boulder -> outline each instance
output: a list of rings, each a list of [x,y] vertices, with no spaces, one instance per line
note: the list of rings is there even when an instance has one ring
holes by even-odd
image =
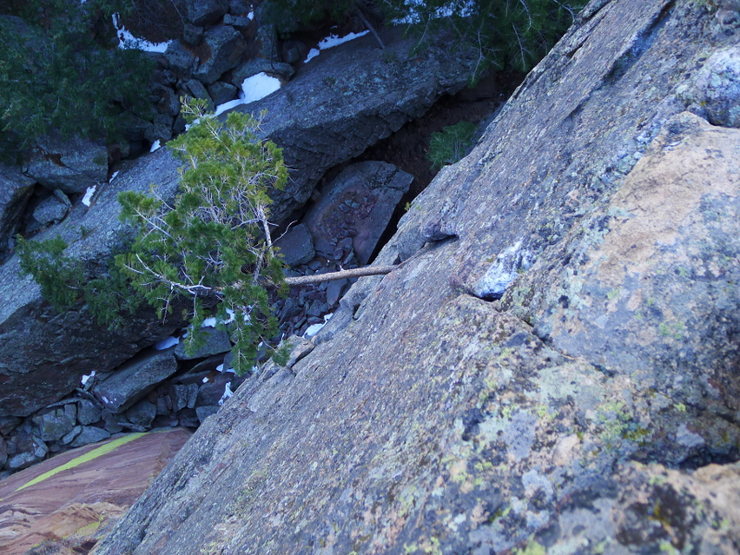
[[[70,208],[70,201],[64,197],[66,201],[62,200],[63,193],[60,195],[50,195],[43,199],[34,209],[32,214],[34,222],[30,227],[34,231],[45,228],[61,221],[65,218]]]
[[[142,400],[126,411],[125,415],[129,422],[133,425],[133,429],[140,431],[146,431],[150,426],[156,415],[157,411],[156,405],[146,400]]]
[[[177,371],[177,363],[173,353],[166,351],[149,354],[133,360],[98,383],[94,385],[91,390],[107,409],[115,413],[123,412],[150,391],[159,383]]]
[[[209,25],[219,22],[229,9],[229,4],[228,0],[186,0],[186,9],[187,19],[190,24],[201,26],[204,25]]]
[[[26,416],[66,395],[79,385],[81,376],[93,369],[110,371],[143,349],[182,326],[182,321],[159,322],[152,311],[144,311],[127,319],[121,329],[110,330],[95,323],[84,305],[61,315],[41,300],[39,287],[30,277],[21,273],[17,257],[13,257],[0,268],[0,333],[4,339],[0,343],[0,415]],[[116,179],[101,187],[94,206],[88,210],[78,205],[72,210],[75,216],[41,233],[38,238],[43,239],[60,236],[70,244],[69,255],[86,261],[94,267],[107,259],[126,240],[126,228],[119,220],[118,192],[122,190],[148,191],[151,183],[156,181],[160,194],[172,195],[176,189],[178,164],[166,149],[161,149],[141,159],[124,163]],[[82,226],[91,231],[83,236],[79,230]]]
[[[457,91],[466,84],[475,56],[451,58],[445,48],[433,45],[411,58],[409,53],[416,41],[387,34],[387,58],[367,36],[331,49],[303,67],[295,79],[267,98],[239,108],[256,114],[268,110],[260,129],[282,147],[288,165],[292,170],[290,183],[271,207],[275,223],[287,223],[292,213],[309,199],[316,183],[328,169],[362,153],[368,146],[398,130],[407,120],[422,115],[440,95]],[[178,317],[162,323],[151,310],[141,309],[116,330],[110,330],[96,323],[84,305],[59,314],[41,299],[39,286],[28,276],[20,274],[18,257],[13,257],[0,267],[0,385],[0,416],[11,415],[26,416],[71,392],[90,370],[111,371],[144,348],[184,326]],[[127,229],[119,220],[118,194],[126,189],[147,193],[154,182],[161,197],[171,200],[178,182],[180,163],[166,147],[135,160],[124,162],[115,180],[100,187],[93,207],[75,206],[69,218],[38,235],[40,239],[60,236],[70,244],[68,255],[85,261],[92,270],[102,270],[106,261],[126,242]],[[79,229],[83,226],[91,232],[82,236]]]
[[[237,66],[246,49],[246,43],[241,34],[231,26],[221,25],[205,31],[204,42],[208,49],[207,57],[200,60],[200,64],[194,72],[194,76],[205,84],[213,83],[225,72]]]
[[[88,425],[99,421],[102,416],[102,409],[95,403],[86,399],[82,399],[78,402],[77,417],[78,422],[83,425]]]
[[[202,344],[197,347],[193,352],[187,352],[186,345],[186,341],[182,341],[175,347],[174,351],[175,357],[179,360],[190,360],[206,358],[213,355],[225,353],[231,350],[232,348],[227,331],[208,327],[201,330],[202,338]]]
[[[83,193],[89,187],[103,183],[107,181],[108,161],[106,146],[79,137],[63,138],[56,136],[48,136],[38,141],[25,168],[24,173],[49,189],[59,189],[69,194],[76,194]]]
[[[237,87],[231,84],[220,81],[218,81],[208,86],[208,93],[212,99],[215,105],[219,105],[234,99],[238,96],[238,91]]]
[[[58,440],[71,431],[74,427],[76,423],[77,413],[76,406],[71,403],[64,406],[42,414],[34,416],[32,420],[37,427],[40,438],[45,442]]]
[[[76,434],[75,439],[69,444],[73,447],[77,447],[104,440],[110,437],[111,433],[105,429],[93,426],[82,426],[78,434]]]
[[[314,258],[315,253],[312,236],[305,224],[300,224],[289,229],[286,233],[276,240],[274,244],[279,250],[279,254],[287,266],[296,266],[307,263]]]
[[[168,45],[164,55],[169,67],[178,74],[184,76],[189,76],[195,68],[197,64],[196,57],[178,40],[173,40]]]
[[[284,149],[284,155],[292,177],[284,192],[274,192],[275,204],[271,207],[272,216],[277,222],[286,223],[293,212],[307,202],[316,184],[326,169],[359,155],[370,145],[398,130],[404,123],[423,114],[432,101],[442,94],[458,92],[464,86],[475,61],[476,53],[463,50],[455,57],[450,57],[442,41],[433,42],[415,57],[409,55],[416,42],[400,37],[400,31],[390,29],[383,34],[387,48],[382,52],[371,37],[365,36],[326,51],[304,67],[277,92],[262,100],[235,109],[257,114],[266,109],[268,113],[262,124],[262,131]]]
[[[329,184],[321,198],[311,208],[303,218],[303,222],[311,232],[316,250],[326,257],[335,258],[334,251],[338,243],[347,237],[351,237],[354,250],[360,264],[366,264],[374,251],[380,238],[388,225],[396,207],[413,182],[413,176],[388,163],[375,161],[365,161],[348,166]]]
[[[309,552],[572,553],[736,552],[739,410],[738,273],[738,154],[740,130],[716,126],[689,113],[676,88],[696,75],[703,59],[737,39],[711,30],[715,22],[703,4],[665,0],[602,0],[590,3],[576,25],[526,79],[465,159],[442,170],[402,219],[397,233],[378,255],[378,264],[405,263],[388,275],[360,279],[341,300],[340,308],[305,351],[284,369],[269,365],[241,386],[221,411],[206,420],[183,450],[96,551],[100,554],[183,550]],[[498,271],[498,257],[530,261],[504,280]],[[499,301],[482,297],[488,280],[504,283]]]
[[[5,164],[0,164],[0,262],[4,259],[11,249],[13,235],[19,231],[27,204],[31,197],[34,189],[35,180],[23,175],[19,169]]]
[[[266,73],[271,75],[275,75],[285,80],[289,79],[294,75],[295,71],[290,64],[282,62],[277,62],[267,59],[258,57],[248,60],[237,67],[230,73],[229,82],[240,89],[245,79],[261,73]]]

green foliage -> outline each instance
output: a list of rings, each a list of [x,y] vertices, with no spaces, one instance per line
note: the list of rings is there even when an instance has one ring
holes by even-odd
[[[157,197],[127,191],[119,196],[124,220],[134,225],[138,232],[129,252],[116,257],[116,266],[124,272],[138,292],[165,317],[171,310],[173,300],[179,297],[190,300],[192,321],[188,347],[196,348],[203,319],[213,314],[234,340],[234,369],[240,373],[250,369],[257,359],[260,345],[270,351],[269,343],[278,331],[278,322],[271,310],[269,288],[281,288],[283,281],[282,265],[272,249],[269,225],[269,189],[282,189],[288,177],[280,149],[272,142],[260,140],[257,134],[259,122],[249,115],[236,112],[229,113],[225,125],[211,115],[206,115],[204,101],[193,101],[182,108],[192,122],[189,131],[169,144],[188,165],[181,178],[180,193],[171,205]]]
[[[19,257],[21,269],[26,273],[31,274],[40,286],[43,297],[49,301],[58,311],[69,309],[79,299],[84,281],[84,272],[80,262],[64,255],[67,244],[59,237],[42,242],[28,241],[19,235],[17,239],[17,252]]]
[[[472,80],[478,79],[486,68],[492,65],[500,69],[529,70],[553,45],[573,21],[576,12],[585,5],[586,0],[426,0],[422,2],[407,0],[379,0],[372,2],[357,0],[271,0],[269,5],[277,23],[285,20],[284,13],[292,13],[304,26],[327,21],[340,22],[359,10],[366,12],[381,12],[386,23],[403,22],[418,36],[421,47],[435,30],[446,30],[452,33],[458,44],[472,44],[478,49],[479,59],[473,71]],[[288,32],[295,29],[284,26],[282,30]]]
[[[127,316],[134,312],[140,305],[140,301],[121,272],[113,268],[96,277],[92,276],[80,260],[64,255],[67,245],[65,241],[58,237],[44,241],[29,241],[18,235],[17,240],[17,248],[21,269],[32,276],[41,288],[42,296],[59,312],[68,310],[80,302],[85,302],[96,321],[113,329],[121,326]]]
[[[434,169],[438,169],[445,165],[455,163],[463,157],[471,146],[476,127],[473,123],[465,121],[461,121],[455,124],[445,127],[440,131],[433,133],[430,138],[427,156],[431,163]]]
[[[151,65],[139,51],[116,49],[111,13],[126,11],[130,0],[89,0],[84,3],[61,0],[26,0],[11,2],[0,9],[0,90],[0,123],[4,149],[19,151],[28,147],[37,138],[53,130],[63,136],[80,135],[98,139],[115,139],[118,134],[120,114],[127,109],[145,115],[151,110],[145,92],[148,88]]]
[[[189,306],[186,316],[192,320],[185,348],[193,351],[202,339],[201,327],[206,317],[216,316],[219,328],[228,330],[234,343],[234,368],[240,374],[250,369],[261,355],[268,351],[279,364],[284,364],[290,352],[286,344],[276,349],[270,346],[278,332],[278,322],[271,309],[271,291],[285,292],[282,263],[271,247],[268,190],[284,188],[288,176],[281,150],[272,142],[260,140],[257,134],[259,122],[250,115],[232,112],[224,123],[205,113],[205,101],[184,102],[183,110],[191,123],[190,130],[169,144],[186,163],[178,195],[171,204],[158,197],[128,191],[118,195],[122,208],[121,218],[135,227],[136,237],[126,251],[115,256],[114,263],[102,276],[94,277],[80,261],[65,255],[66,243],[59,238],[38,242],[17,238],[22,270],[32,275],[41,286],[43,296],[61,312],[82,301],[98,321],[116,327],[145,300],[156,309],[162,319],[172,312],[174,306]]]

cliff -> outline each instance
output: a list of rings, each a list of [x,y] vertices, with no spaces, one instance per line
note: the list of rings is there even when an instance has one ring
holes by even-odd
[[[588,5],[574,28],[526,79],[466,159],[442,171],[411,207],[376,263],[409,262],[387,276],[361,279],[344,298],[341,310],[312,342],[298,344],[288,368],[267,367],[243,385],[220,411],[205,422],[99,548],[96,553],[493,552],[521,549],[534,553],[695,551],[728,554],[740,549],[738,499],[738,299],[738,73],[737,20],[715,5],[687,0],[598,0]]]

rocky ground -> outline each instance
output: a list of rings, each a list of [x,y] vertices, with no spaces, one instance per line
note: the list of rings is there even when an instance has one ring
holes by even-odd
[[[187,8],[185,25],[171,23],[167,9],[143,20],[125,19],[126,30],[154,42],[171,41],[165,53],[150,53],[159,66],[155,86],[158,123],[143,123],[124,152],[83,141],[47,142],[44,148],[55,155],[37,158],[26,168],[0,167],[2,239],[10,250],[15,232],[39,239],[62,236],[95,274],[120,243],[122,228],[117,222],[117,192],[128,189],[146,190],[155,181],[161,194],[171,194],[177,182],[177,162],[166,149],[143,155],[155,140],[162,142],[182,128],[177,97],[189,92],[217,105],[234,99],[244,78],[265,70],[285,82],[280,91],[253,105],[236,108],[269,111],[262,130],[282,146],[293,172],[290,191],[276,202],[275,218],[283,224],[275,237],[293,276],[357,267],[370,261],[394,229],[408,202],[427,185],[433,173],[425,151],[431,133],[462,119],[485,124],[520,76],[496,73],[467,89],[466,58],[450,59],[441,48],[433,47],[409,64],[401,54],[413,44],[393,30],[384,31],[389,47],[383,53],[369,36],[326,51],[307,64],[306,51],[327,33],[338,34],[361,30],[353,19],[340,29],[320,28],[278,41],[274,26],[244,3],[213,2]],[[4,339],[0,354],[0,379],[5,384],[0,419],[0,472],[14,472],[59,452],[122,433],[166,426],[198,427],[244,380],[229,371],[229,337],[214,330],[206,349],[188,357],[175,345],[185,332],[182,322],[173,321],[158,325],[146,311],[129,319],[124,330],[112,332],[96,324],[83,307],[61,316],[43,302],[33,281],[19,273],[18,260],[13,256],[2,266],[4,302],[1,327]],[[332,314],[353,281],[343,280],[293,289],[288,298],[275,300],[283,337],[314,335]]]

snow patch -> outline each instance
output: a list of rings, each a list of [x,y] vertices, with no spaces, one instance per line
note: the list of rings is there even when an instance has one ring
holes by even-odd
[[[117,36],[119,42],[118,47],[121,49],[135,49],[150,52],[164,53],[171,42],[155,43],[142,39],[136,37],[127,30],[120,20],[119,14],[112,14],[113,23]]]
[[[242,84],[242,91],[244,95],[244,102],[245,104],[259,100],[278,90],[281,85],[280,80],[274,77],[270,76],[263,72],[261,72],[245,79]]]
[[[97,186],[98,185],[94,185],[87,188],[82,200],[82,203],[86,206],[90,207],[92,198],[96,190]]]
[[[280,80],[263,72],[257,74],[247,78],[242,83],[239,98],[224,103],[217,106],[215,110],[215,117],[226,111],[241,105],[250,103],[261,99],[278,90],[281,86]]]
[[[473,292],[479,297],[486,300],[495,300],[500,299],[509,285],[517,278],[520,273],[529,269],[534,260],[534,256],[528,251],[522,248],[522,240],[518,242],[501,252],[496,260],[479,280],[473,288]]]
[[[359,33],[354,33],[352,32],[342,37],[332,34],[324,38],[318,43],[317,48],[312,48],[304,61],[306,63],[319,55],[321,50],[326,50],[363,36],[370,32],[366,30]]]
[[[178,344],[179,344],[179,338],[174,336],[170,336],[158,342],[154,345],[154,349],[159,351],[167,349]]]
[[[161,148],[161,144],[159,138],[152,143],[150,150],[150,152],[153,152]]]
[[[108,182],[111,183],[116,177],[119,173],[119,171],[115,171],[110,178]]]
[[[231,389],[231,382],[227,382],[222,396],[219,400],[218,403],[219,406],[223,405],[224,402],[233,395],[233,391]]]
[[[304,338],[310,338],[317,334],[326,324],[330,320],[334,313],[330,313],[323,316],[325,322],[321,323],[317,323],[312,325],[307,328],[304,334]]]
[[[94,370],[93,369],[89,375],[83,375],[81,378],[81,383],[84,387],[88,382],[88,381],[92,379],[96,375],[96,371]]]

